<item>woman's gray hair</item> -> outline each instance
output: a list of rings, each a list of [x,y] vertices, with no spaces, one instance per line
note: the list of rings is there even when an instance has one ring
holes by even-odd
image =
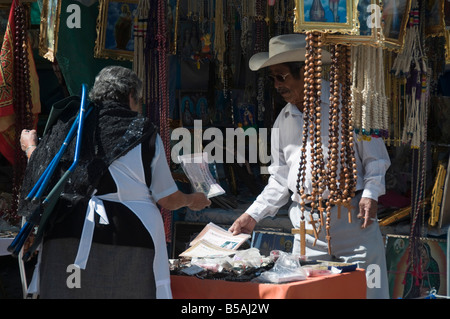
[[[134,99],[137,103],[142,96],[142,82],[138,77],[136,73],[127,68],[119,66],[107,66],[100,71],[96,77],[93,87],[89,93],[89,97],[92,102],[99,103],[106,101],[115,101],[129,106],[129,98],[130,92],[133,99]]]

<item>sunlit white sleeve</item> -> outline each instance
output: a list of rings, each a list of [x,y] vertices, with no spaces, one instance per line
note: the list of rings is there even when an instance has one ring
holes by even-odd
[[[159,134],[158,133],[155,143],[155,154],[152,160],[151,166],[152,178],[150,189],[152,196],[156,202],[161,199],[174,193],[178,190],[178,188],[173,178],[165,155],[163,143]]]
[[[264,218],[270,216],[275,216],[279,209],[285,205],[288,202],[290,195],[287,182],[288,178],[289,168],[286,163],[283,152],[279,142],[279,129],[277,129],[277,122],[276,122],[272,131],[271,140],[271,164],[268,169],[270,176],[267,184],[261,193],[247,210],[246,213],[248,214],[258,222]]]
[[[363,189],[362,197],[365,197],[377,200],[379,196],[385,194],[385,174],[391,163],[386,147],[382,138],[371,138],[371,141],[358,139],[356,142],[356,149],[358,154],[354,154],[360,157],[362,167],[358,170],[358,182],[363,184],[358,187],[359,189]]]

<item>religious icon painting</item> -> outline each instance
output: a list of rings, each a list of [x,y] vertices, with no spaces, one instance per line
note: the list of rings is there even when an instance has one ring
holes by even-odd
[[[443,36],[446,28],[446,19],[450,19],[450,17],[444,17],[445,11],[445,3],[450,1],[444,0],[428,0],[425,6],[425,20],[426,24],[425,29],[425,34],[428,36]],[[450,6],[448,3],[447,6]]]
[[[134,19],[137,13],[138,0],[123,0],[119,1],[107,0],[100,0],[99,11],[99,15],[97,21],[97,38],[94,50],[94,57],[99,58],[112,58],[118,60],[133,60],[134,50],[134,38],[133,33],[134,23]]]
[[[197,118],[202,120],[202,125],[205,126],[209,125],[210,123],[209,119],[208,104],[206,97],[202,96],[197,100],[196,107],[196,112]]]
[[[40,33],[39,44],[39,54],[43,57],[47,59],[52,62],[54,61],[56,54],[58,42],[59,24],[61,5],[61,1],[55,0],[44,0],[41,13]]]
[[[286,233],[279,232],[265,231],[254,231],[252,236],[251,245],[252,248],[258,248],[261,254],[266,256],[270,256],[272,251],[275,255],[277,251],[282,251],[288,253],[292,253],[292,251],[294,240],[294,235]]]
[[[206,96],[206,92],[200,91],[179,91],[179,96],[178,96],[180,108],[180,117],[182,126],[187,127],[194,127],[194,120],[201,120],[202,126],[206,126],[210,124],[210,116],[208,108],[208,102]]]
[[[411,4],[411,0],[384,0],[382,8],[382,42],[384,47],[397,51],[401,51],[403,47],[406,30],[410,15]]]
[[[334,33],[338,32],[348,34],[355,34],[357,31],[357,27],[354,21],[356,13],[354,9],[355,5],[354,0],[303,0],[305,1],[295,0],[296,7],[295,11],[294,32],[317,31],[327,33]]]
[[[238,106],[238,112],[236,120],[235,120],[238,127],[242,127],[244,130],[250,127],[255,127],[255,129],[257,125],[256,120],[255,106],[251,104],[245,103],[240,103]]]
[[[189,127],[194,125],[195,113],[195,108],[192,100],[189,95],[184,95],[186,96],[183,96],[180,103],[180,107],[182,124],[183,126],[187,126]]]
[[[380,0],[359,0],[356,7],[355,21],[357,30],[356,34],[354,34],[326,33],[323,36],[323,43],[329,43],[351,45],[380,45],[381,17],[381,11]]]
[[[180,26],[180,38],[178,42],[178,46],[179,52],[183,58],[189,58],[194,59],[198,55],[201,50],[202,45],[199,27],[198,28],[198,24],[191,21],[183,21]]]
[[[388,235],[386,239],[386,259],[388,275],[390,297],[393,299],[401,299],[423,298],[429,296],[431,291],[434,290],[436,294],[445,296],[447,292],[446,276],[447,260],[447,242],[443,240],[427,238],[419,238],[418,242],[415,247],[411,246],[409,237],[397,235]],[[415,268],[410,258],[410,250],[414,248],[421,260],[420,271]]]

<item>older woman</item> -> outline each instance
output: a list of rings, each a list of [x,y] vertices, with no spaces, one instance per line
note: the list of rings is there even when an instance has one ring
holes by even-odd
[[[86,120],[79,163],[59,199],[52,216],[51,226],[47,228],[40,254],[40,263],[35,274],[40,280],[40,298],[171,298],[169,270],[163,223],[157,204],[172,211],[185,206],[197,211],[211,204],[203,193],[184,194],[177,189],[167,163],[162,142],[154,125],[141,115],[140,97],[143,85],[136,74],[127,68],[111,66],[102,70],[98,75],[89,96],[94,109]],[[22,148],[30,159],[24,184],[25,193],[42,171],[43,163],[48,163],[57,151],[73,121],[74,116],[68,116],[71,112],[65,111],[37,145],[36,133],[32,131],[22,133]],[[73,159],[74,149],[73,140],[61,161],[54,180],[60,177]],[[78,278],[70,271],[73,265],[82,269]]]

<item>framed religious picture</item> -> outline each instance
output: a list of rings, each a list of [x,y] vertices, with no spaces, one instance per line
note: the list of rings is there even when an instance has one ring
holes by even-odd
[[[403,48],[406,31],[407,24],[409,20],[410,9],[411,5],[411,0],[384,0],[382,4],[382,42],[384,47],[398,51],[401,51]]]
[[[294,235],[292,234],[278,232],[268,231],[261,231],[255,230],[252,235],[251,246],[253,248],[259,248],[261,255],[270,256],[272,251],[276,250],[282,251],[288,253],[292,253],[292,251],[294,240]]]
[[[132,60],[134,53],[134,39],[133,35],[134,19],[137,10],[138,0],[123,0],[119,1],[109,0],[99,0],[99,15],[97,21],[97,38],[94,50],[94,57],[99,58],[112,58],[118,60]]]
[[[182,126],[187,127],[194,127],[194,120],[201,120],[202,127],[210,126],[210,113],[208,104],[207,93],[206,91],[180,91],[179,93],[180,117]]]
[[[386,260],[388,275],[390,298],[395,299],[400,299],[423,298],[429,296],[431,291],[434,290],[436,294],[445,296],[447,293],[446,274],[447,262],[447,242],[444,240],[428,238],[419,238],[416,249],[420,257],[421,262],[420,277],[415,271],[410,259],[410,238],[406,236],[394,235],[386,235]]]
[[[58,42],[59,24],[61,5],[61,1],[55,0],[43,0],[43,4],[41,14],[40,32],[39,43],[39,54],[43,57],[53,62],[55,58],[57,49]]]
[[[357,34],[348,35],[335,33],[328,33],[324,34],[323,39],[324,43],[331,43],[353,45],[379,45],[381,26],[381,13],[380,0],[359,0],[356,9],[355,21],[357,29]]]
[[[425,6],[425,23],[426,21],[425,30],[425,34],[428,36],[440,36],[444,35],[444,32],[446,28],[446,22],[444,14],[444,10],[445,2],[449,2],[446,0],[428,0]]]
[[[294,32],[317,31],[328,33],[333,33],[338,32],[348,34],[355,34],[357,31],[357,27],[355,21],[356,10],[354,10],[354,0],[295,0],[296,7],[295,11]]]

